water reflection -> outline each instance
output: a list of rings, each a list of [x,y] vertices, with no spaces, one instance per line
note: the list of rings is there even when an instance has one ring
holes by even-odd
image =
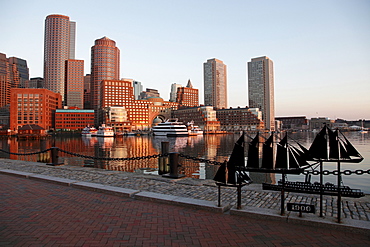
[[[54,146],[67,151],[87,156],[95,157],[114,158],[127,158],[149,156],[156,155],[161,153],[161,142],[169,142],[169,152],[177,152],[194,157],[220,162],[227,160],[239,135],[226,134],[224,135],[213,135],[182,137],[176,137],[131,136],[115,138],[100,137],[62,136],[57,136],[43,140],[17,140],[16,138],[0,139],[0,149],[16,153],[29,153],[47,149]],[[139,170],[149,174],[158,169],[158,158],[136,160],[116,161],[110,161],[100,160],[78,157],[60,153],[60,160],[66,164],[77,166],[88,166],[105,169],[133,172]],[[347,169],[354,170],[359,169],[366,170],[370,169],[370,134],[360,134],[356,132],[347,132],[346,136],[361,154],[365,159],[359,164],[341,163],[342,169]],[[183,171],[187,177],[191,177],[203,179],[212,179],[219,166],[196,162],[182,158],[180,161]],[[366,192],[370,193],[369,173],[364,175],[359,175],[343,176],[343,180],[345,184],[351,187],[361,189]],[[317,134],[309,132],[302,132],[290,134],[290,138],[296,140],[308,149]],[[269,174],[251,173],[250,175],[255,183],[269,182],[274,183],[282,176],[278,174]],[[28,156],[9,155],[0,151],[0,157],[15,159],[21,159],[29,161],[36,161],[40,158],[36,155]],[[304,176],[290,175],[288,179],[294,181],[304,181]],[[336,170],[336,164],[330,163],[324,163],[324,169],[331,170]],[[325,176],[325,180],[329,182],[336,182],[336,176]],[[312,182],[318,181],[318,176],[312,176]],[[254,137],[253,133],[250,137]]]

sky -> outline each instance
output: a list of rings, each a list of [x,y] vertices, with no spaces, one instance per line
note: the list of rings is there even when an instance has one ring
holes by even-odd
[[[248,107],[247,74],[247,62],[256,57],[267,56],[274,62],[275,113],[277,117],[287,116],[326,117],[332,119],[340,118],[349,120],[370,119],[370,0],[317,0],[287,1],[263,0],[259,1],[241,0],[220,1],[200,0],[107,0],[103,1],[87,0],[32,0],[0,0],[1,17],[0,22],[0,53],[4,53],[8,57],[17,57],[27,60],[31,77],[43,77],[44,21],[48,14],[61,14],[69,16],[71,21],[76,21],[76,59],[85,60],[85,74],[90,74],[91,50],[95,40],[105,36],[115,41],[120,51],[120,77],[133,79],[141,82],[144,88],[157,89],[164,100],[169,100],[171,84],[176,83],[185,86],[190,78],[194,88],[199,89],[200,103],[203,103],[203,63],[212,58],[220,59],[227,65],[228,81],[228,107]]]

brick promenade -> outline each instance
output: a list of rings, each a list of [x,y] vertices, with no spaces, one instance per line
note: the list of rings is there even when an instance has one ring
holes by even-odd
[[[296,225],[260,219],[253,219],[231,215],[214,213],[190,208],[137,200],[93,192],[60,185],[6,175],[0,175],[0,246],[370,246],[370,234],[363,235],[337,230]]]

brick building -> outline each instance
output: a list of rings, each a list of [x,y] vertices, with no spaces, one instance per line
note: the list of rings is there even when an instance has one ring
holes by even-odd
[[[24,125],[29,124],[34,124],[38,125],[46,130],[54,129],[54,118],[55,110],[62,108],[62,99],[60,94],[51,91],[46,89],[17,88],[12,88],[10,95],[10,121],[9,125],[11,130],[17,130]]]
[[[188,83],[186,87],[178,87],[177,89],[177,93],[176,102],[180,104],[178,105],[189,107],[194,107],[199,106],[199,96],[198,89],[193,88],[192,84],[190,80],[188,80]]]
[[[255,131],[264,129],[264,124],[262,120],[258,118],[256,114],[249,108],[243,108],[238,107],[238,108],[221,109],[217,109],[216,112],[217,119],[221,122],[220,123],[221,130],[232,131]]]
[[[81,130],[85,127],[89,125],[90,126],[94,126],[94,110],[76,109],[57,109],[55,112],[55,129],[58,130]]]

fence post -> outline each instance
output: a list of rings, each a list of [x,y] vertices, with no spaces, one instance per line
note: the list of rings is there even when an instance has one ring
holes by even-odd
[[[63,163],[59,163],[58,160],[59,156],[58,155],[58,148],[56,147],[51,147],[51,163],[46,164],[49,165],[54,166],[63,165]]]

